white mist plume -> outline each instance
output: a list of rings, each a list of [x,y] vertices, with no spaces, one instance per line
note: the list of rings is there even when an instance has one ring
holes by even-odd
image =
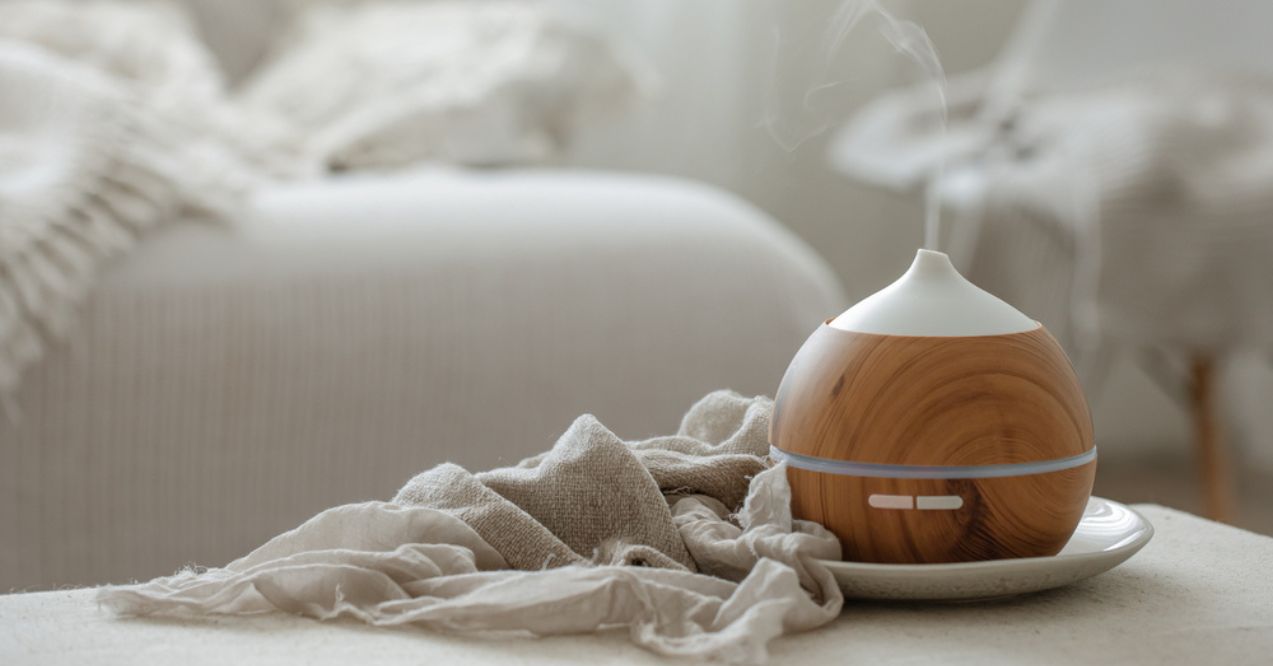
[[[833,93],[843,85],[851,72],[837,66],[836,60],[853,29],[866,18],[874,19],[876,31],[898,52],[919,66],[925,79],[931,82],[939,100],[941,131],[945,131],[947,123],[946,77],[935,47],[922,27],[911,21],[899,19],[874,0],[846,0],[838,4],[828,23],[822,13],[810,10],[807,5],[779,0],[770,8],[775,11],[774,38],[775,52],[762,124],[774,140],[787,151],[793,151],[803,143],[845,120],[851,111],[848,104],[834,102]],[[943,173],[939,165],[926,196],[925,247],[936,248],[939,207],[934,196]]]

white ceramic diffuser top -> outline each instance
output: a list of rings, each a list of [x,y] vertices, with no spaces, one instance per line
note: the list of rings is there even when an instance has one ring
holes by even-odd
[[[975,336],[1017,333],[1033,330],[1040,324],[998,298],[976,286],[959,274],[945,253],[920,249],[907,272],[890,285],[861,301],[833,320],[830,325],[841,330],[888,335],[925,336]]]

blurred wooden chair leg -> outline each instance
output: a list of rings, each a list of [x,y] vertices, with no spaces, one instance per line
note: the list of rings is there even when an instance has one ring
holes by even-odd
[[[1222,431],[1216,398],[1216,359],[1201,354],[1192,360],[1190,371],[1190,401],[1194,431],[1195,453],[1203,491],[1206,516],[1213,520],[1227,523],[1233,521],[1235,508],[1235,490],[1230,457]]]

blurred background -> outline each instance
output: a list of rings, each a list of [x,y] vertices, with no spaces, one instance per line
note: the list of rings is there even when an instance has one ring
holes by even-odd
[[[206,0],[73,2],[3,0],[0,4],[0,381],[7,411],[0,421],[0,588],[33,588],[154,577],[188,563],[219,565],[331,504],[390,496],[411,474],[448,459],[474,469],[511,463],[548,447],[578,413],[593,412],[625,439],[671,432],[693,400],[718,387],[771,396],[791,356],[816,325],[900,276],[924,240],[925,202],[941,210],[938,244],[973,281],[1046,324],[1070,350],[1092,403],[1101,460],[1095,493],[1127,502],[1158,502],[1273,535],[1273,214],[1273,101],[1265,27],[1273,12],[1255,0],[1081,3],[1014,0],[739,2],[735,0],[475,1]],[[944,68],[947,126],[923,51],[925,33]]]

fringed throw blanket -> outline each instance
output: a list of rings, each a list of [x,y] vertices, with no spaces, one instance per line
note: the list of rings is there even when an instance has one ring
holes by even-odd
[[[233,139],[211,127],[217,117],[212,100],[222,86],[213,64],[196,47],[188,26],[176,11],[142,3],[135,5],[91,3],[75,5],[25,1],[0,2],[0,398],[13,391],[23,368],[39,358],[46,341],[66,334],[75,306],[95,282],[99,264],[129,248],[141,231],[178,218],[181,213],[227,215],[241,196],[251,172]]]
[[[20,369],[40,356],[45,338],[64,335],[75,305],[94,282],[98,264],[131,246],[138,232],[173,218],[181,210],[222,210],[234,200],[233,180],[213,176],[207,171],[215,165],[191,155],[179,130],[148,111],[142,103],[97,74],[21,44],[0,40],[0,90],[23,92],[0,97],[0,379],[0,395],[16,386]]]
[[[178,3],[155,0],[6,0],[0,3],[0,401],[14,392],[20,371],[37,359],[46,343],[65,334],[74,305],[92,285],[99,264],[126,249],[140,230],[195,214],[229,219],[245,193],[263,181],[320,175],[328,169],[395,168],[428,159],[487,166],[545,158],[560,150],[577,120],[637,95],[637,73],[607,39],[550,12],[543,3],[504,2],[362,3],[350,7],[295,6],[299,21],[279,52],[256,73],[247,93],[228,90],[215,63]]]
[[[382,626],[410,625],[446,632],[489,635],[555,635],[627,627],[633,641],[659,653],[746,662],[764,661],[768,641],[781,634],[819,627],[838,615],[843,595],[822,560],[840,558],[839,541],[820,525],[792,519],[784,468],[766,469],[771,401],[722,391],[710,394],[691,408],[676,435],[625,443],[591,416],[580,417],[549,451],[512,467],[474,474],[446,463],[411,479],[391,503],[371,502],[331,508],[221,569],[185,572],[139,585],[104,588],[98,598],[111,609],[125,615],[286,612],[324,619],[347,617]]]

